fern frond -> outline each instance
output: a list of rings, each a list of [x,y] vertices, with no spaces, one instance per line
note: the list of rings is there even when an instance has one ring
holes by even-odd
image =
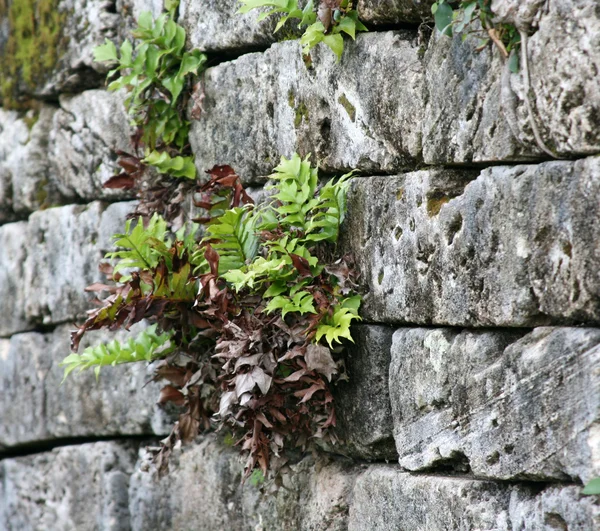
[[[165,357],[173,351],[175,347],[170,344],[171,332],[156,334],[156,325],[152,325],[138,335],[135,339],[131,338],[124,344],[115,339],[109,343],[86,348],[81,355],[73,353],[63,359],[60,365],[65,367],[64,371],[63,382],[72,371],[79,368],[79,372],[94,367],[94,371],[98,379],[101,367],[104,366],[143,361],[151,361]]]

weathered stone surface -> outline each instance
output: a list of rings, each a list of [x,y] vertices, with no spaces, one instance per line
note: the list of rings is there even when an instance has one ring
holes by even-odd
[[[269,46],[275,42],[300,37],[304,30],[297,28],[299,19],[291,19],[276,34],[274,31],[280,16],[272,15],[261,21],[257,20],[261,12],[270,12],[269,8],[251,11],[245,14],[237,14],[242,4],[236,1],[224,2],[217,0],[208,0],[202,3],[192,0],[182,0],[179,9],[179,24],[183,25],[189,36],[188,45],[205,51],[222,52],[247,52]],[[369,25],[399,24],[408,22],[417,23],[431,18],[431,6],[434,0],[359,0],[357,6],[360,20]],[[300,0],[298,5],[305,6],[305,0]]]
[[[342,443],[335,446],[330,450],[361,458],[378,459],[396,459],[397,455],[393,438],[393,424],[388,384],[393,329],[383,326],[359,325],[354,327],[353,334],[355,345],[349,347],[345,356],[345,365],[350,381],[341,381],[333,389],[336,411],[338,432]]]
[[[204,51],[225,51],[242,50],[247,51],[268,46],[286,35],[294,34],[295,24],[291,21],[277,33],[273,33],[280,17],[271,16],[262,21],[257,20],[261,12],[266,10],[255,10],[245,14],[236,14],[241,5],[238,1],[224,2],[217,0],[210,0],[200,3],[194,0],[182,0],[179,9],[179,23],[185,28],[188,35],[188,45],[193,48],[198,48]]]
[[[0,347],[0,408],[3,412],[3,419],[0,428],[0,446],[9,447],[61,438],[142,435],[164,435],[170,432],[169,416],[156,405],[161,385],[157,383],[145,384],[152,378],[151,369],[144,363],[103,368],[97,382],[92,370],[81,373],[74,372],[61,386],[64,368],[58,365],[70,351],[69,340],[69,326],[60,326],[53,333],[44,334],[32,332],[14,335]],[[91,332],[80,348],[109,341],[116,337],[122,340],[136,335],[144,326],[138,326],[129,333],[123,332],[117,334]]]
[[[121,171],[116,162],[117,158],[116,150],[131,152],[130,137],[133,132],[124,104],[125,94],[120,92],[112,93],[102,90],[89,90],[74,96],[61,96],[60,103],[61,109],[55,113],[49,137],[49,159],[52,166],[52,177],[63,196],[70,200],[78,198],[88,200],[121,197],[125,195],[122,191],[101,188],[103,184],[110,178]]]
[[[51,529],[58,531],[128,531],[130,527],[128,504],[128,493],[129,479],[135,463],[136,449],[134,445],[112,442],[99,442],[85,445],[63,447],[46,453],[0,461],[0,528],[10,531],[43,531]]]
[[[246,530],[325,530],[330,531],[346,529],[347,514],[351,493],[357,470],[344,461],[316,461],[308,457],[284,471],[281,479],[283,486],[276,491],[263,493],[248,481],[242,486],[240,482],[243,469],[237,450],[225,448],[212,437],[208,437],[199,444],[185,449],[168,477],[158,482],[145,472],[137,471],[131,479],[130,494],[131,526],[134,531],[184,529],[191,528],[199,530],[227,529]]]
[[[190,138],[198,169],[202,172],[216,164],[231,164],[247,182],[269,174],[282,155],[290,156],[295,150],[305,155],[311,152],[325,170],[345,170],[353,168],[377,172],[391,172],[416,160],[420,153],[420,128],[423,105],[423,75],[417,47],[410,32],[385,32],[359,35],[355,43],[347,42],[343,59],[337,64],[334,55],[329,49],[319,48],[312,53],[313,65],[308,69],[302,60],[300,45],[296,42],[278,43],[262,54],[249,54],[207,70],[205,81],[205,111],[199,121],[193,122]],[[356,72],[369,72],[368,76],[358,76]]]
[[[585,483],[600,473],[600,329],[542,327],[519,340],[516,332],[458,331],[454,329],[399,329],[394,335],[390,373],[390,392],[394,422],[394,434],[401,465],[411,471],[440,467],[457,467],[472,471],[475,476],[503,479],[579,479]]]
[[[44,208],[61,201],[52,177],[52,172],[48,158],[48,136],[55,111],[54,106],[42,105],[40,111],[30,111],[29,116],[20,119],[16,113],[3,111],[0,115],[0,125],[2,129],[0,141],[0,205],[6,205],[0,209],[0,222],[10,220],[16,216],[22,216],[36,209]],[[35,122],[31,126],[27,123]]]
[[[416,476],[400,472],[392,466],[373,466],[357,480],[352,503],[350,508],[349,531],[374,531],[394,529],[417,531],[456,531],[469,530],[490,531],[511,531],[515,530],[532,531],[562,529],[573,531],[586,531],[600,528],[600,507],[594,497],[581,496],[579,487],[553,487],[540,492],[526,487],[506,485],[470,479],[422,475]]]
[[[92,297],[84,292],[85,287],[103,278],[97,267],[106,250],[112,248],[111,237],[114,233],[122,232],[126,216],[134,209],[134,203],[128,202],[107,205],[100,202],[95,202],[84,206],[73,205],[37,212],[31,215],[26,235],[30,249],[25,266],[25,285],[26,317],[32,321],[46,324],[73,321],[82,316],[89,307]]]
[[[0,336],[7,336],[12,333],[30,328],[25,315],[25,277],[24,264],[27,252],[27,222],[16,222],[0,226],[0,316]]]
[[[490,46],[480,53],[476,51],[480,39],[474,38],[462,43],[460,35],[451,40],[435,31],[425,58],[428,98],[423,124],[423,156],[427,163],[458,163],[523,160],[546,157],[535,143],[525,102],[526,89],[523,82],[523,71],[512,75],[496,49]],[[518,2],[501,0],[494,3],[503,20],[513,21],[526,28],[532,23],[537,24],[535,33],[529,38],[528,53],[534,114],[544,143],[560,157],[600,153],[600,130],[597,126],[600,114],[600,89],[595,81],[600,67],[600,13],[595,0],[552,0],[545,3],[546,9],[538,11],[541,2]]]
[[[600,184],[600,158],[593,157],[575,162],[551,162],[538,165],[488,168],[465,187],[465,181],[475,175],[444,170],[421,171],[400,176],[357,180],[349,199],[349,213],[343,236],[345,248],[355,253],[367,292],[363,314],[371,321],[401,322],[466,326],[523,326],[580,322],[600,323],[600,273],[596,265],[600,259],[599,234],[600,207],[597,200]]]

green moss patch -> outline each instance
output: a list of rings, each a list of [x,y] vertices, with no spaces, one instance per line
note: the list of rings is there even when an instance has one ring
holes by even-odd
[[[23,95],[19,93],[23,88],[28,93],[41,83],[54,68],[64,48],[63,30],[66,14],[58,9],[59,0],[13,0],[9,7],[4,7],[1,14],[9,20],[9,35],[4,47],[0,52],[0,71],[2,82],[0,89],[4,108],[21,108],[25,107]]]

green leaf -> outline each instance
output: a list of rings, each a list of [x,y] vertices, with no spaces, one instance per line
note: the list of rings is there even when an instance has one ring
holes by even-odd
[[[337,57],[337,61],[341,60],[342,55],[344,47],[344,44],[342,36],[338,34],[333,34],[329,35],[325,35],[323,38],[323,43],[327,45],[335,54]]]
[[[288,5],[288,0],[240,0],[243,6],[236,12],[239,14],[243,14],[260,7],[273,7],[280,8],[284,11]]]
[[[453,19],[453,8],[448,4],[444,3],[439,5],[435,13],[434,17],[436,28],[445,35],[452,36],[452,30],[451,26]]]
[[[95,47],[93,51],[94,56],[94,60],[97,62],[114,61],[118,60],[116,47],[115,44],[107,39],[105,39],[105,44]]]
[[[588,482],[588,483],[584,488],[582,492],[585,495],[600,495],[600,478],[595,478]]]
[[[63,383],[71,372],[77,369],[81,371],[94,367],[97,379],[101,367],[105,366],[144,361],[148,362],[165,357],[176,349],[170,342],[173,332],[166,332],[159,335],[156,331],[157,325],[152,325],[138,335],[136,339],[130,338],[126,343],[121,343],[116,340],[109,343],[86,348],[81,355],[73,353],[65,357],[59,365],[64,367]]]

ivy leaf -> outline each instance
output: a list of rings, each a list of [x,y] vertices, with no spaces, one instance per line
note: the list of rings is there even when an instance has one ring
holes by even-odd
[[[594,479],[587,483],[582,492],[585,495],[600,495],[600,478],[596,478]]]
[[[443,3],[438,5],[437,9],[435,12],[434,17],[436,28],[443,34],[448,36],[452,36],[452,32],[453,10],[451,6],[447,3]]]
[[[114,61],[118,61],[116,46],[111,40],[105,39],[105,44],[95,47],[93,51],[94,59],[97,62]]]

